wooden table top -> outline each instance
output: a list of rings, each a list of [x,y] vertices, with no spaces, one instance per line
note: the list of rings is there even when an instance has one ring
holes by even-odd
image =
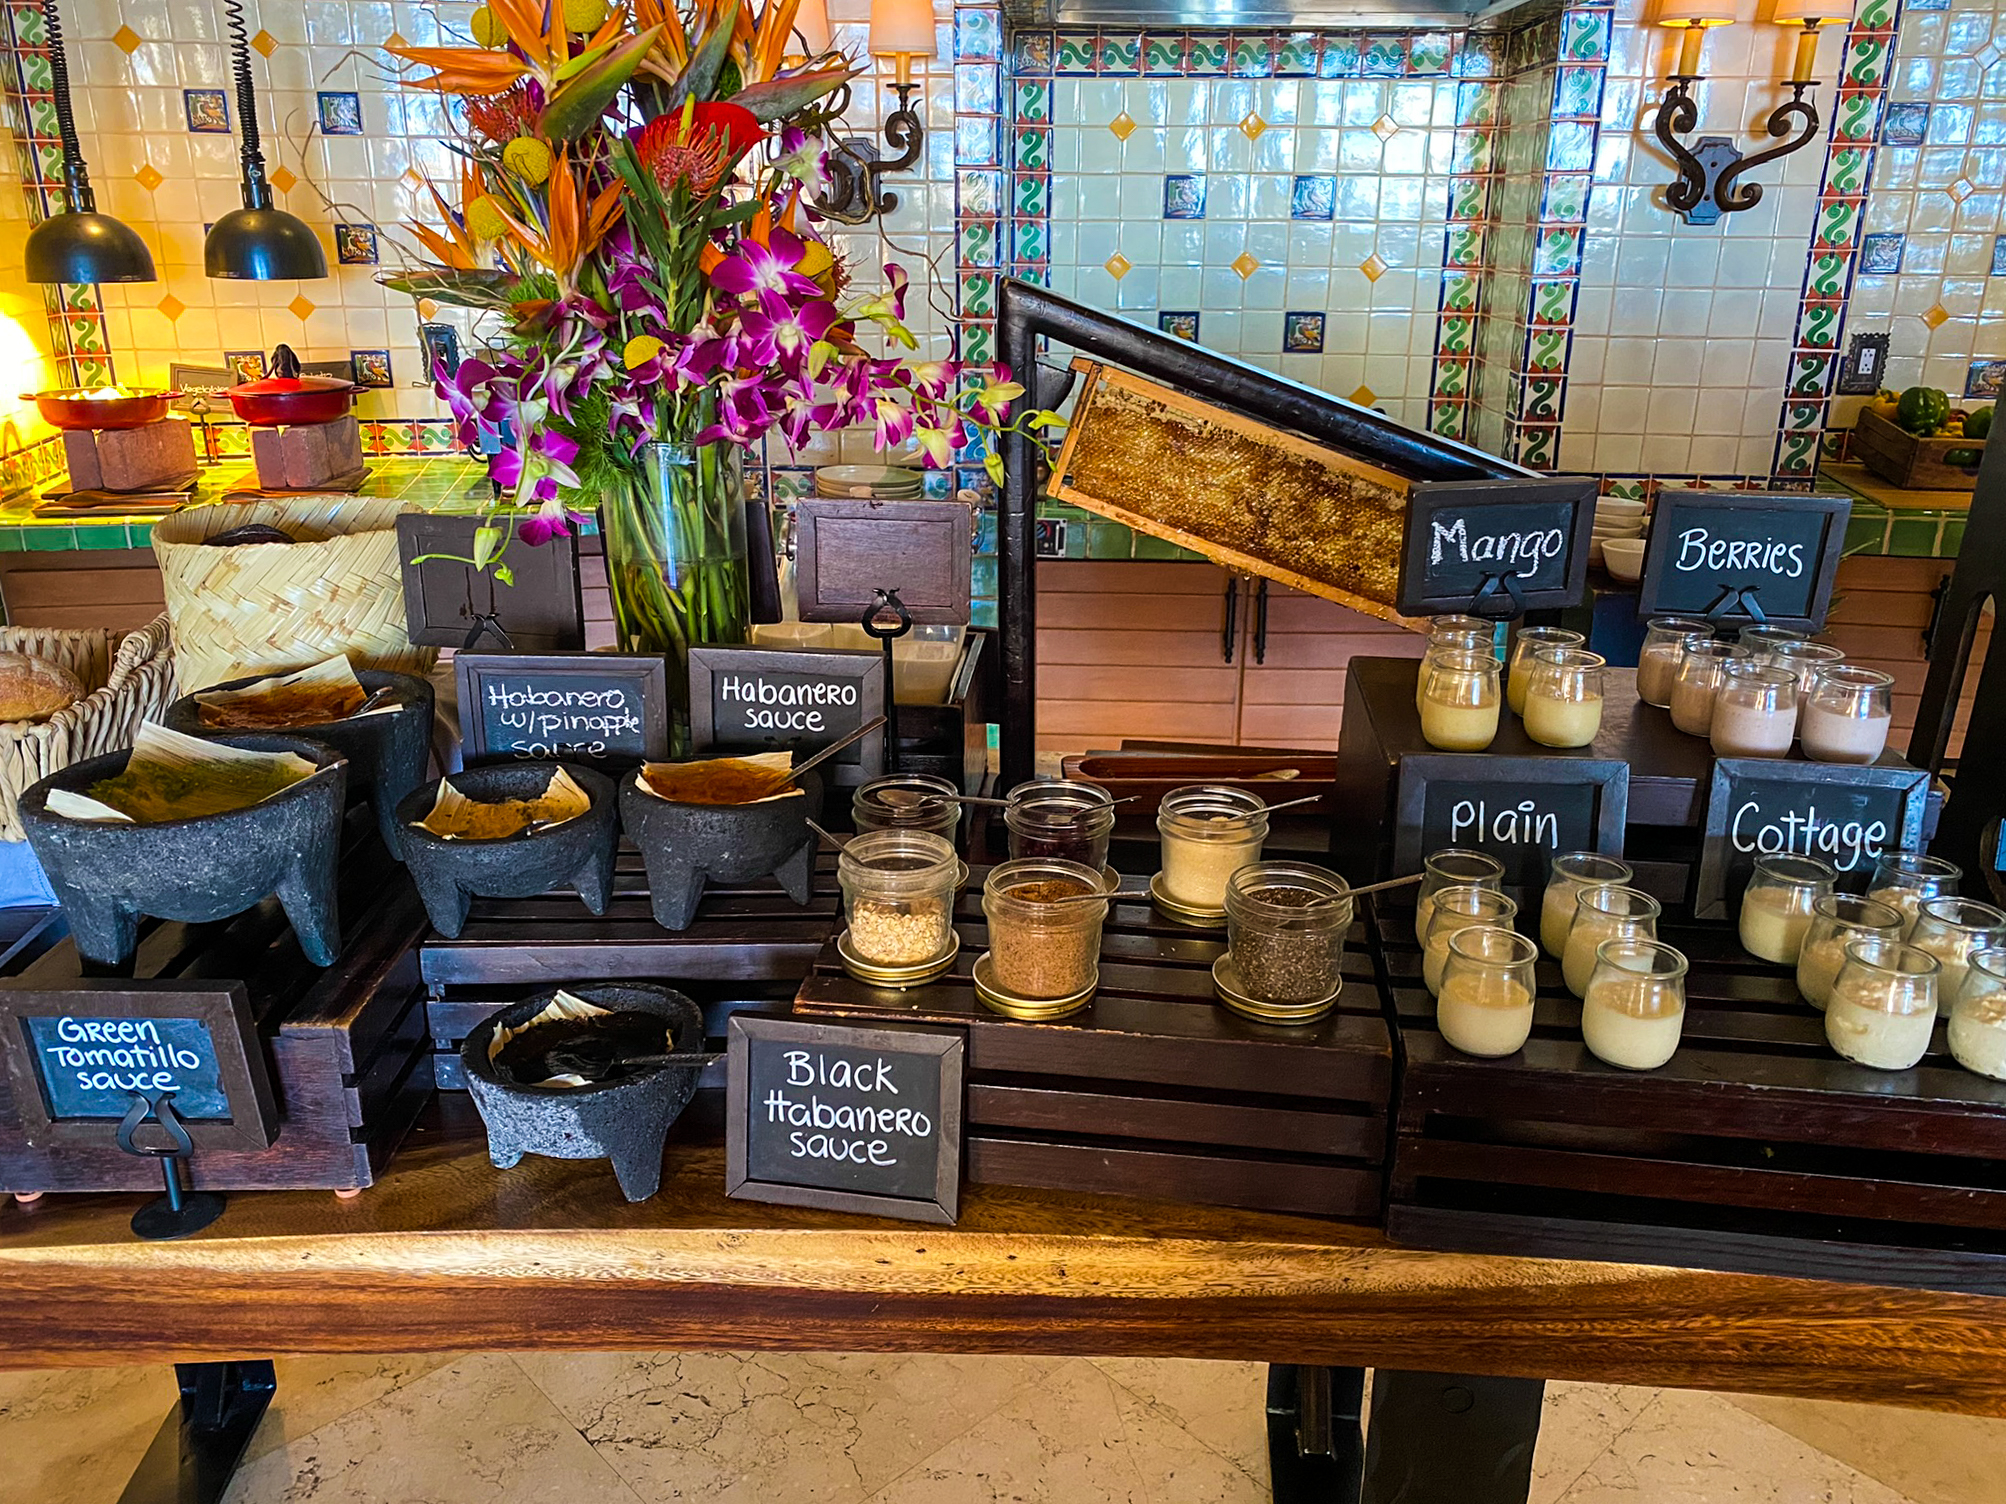
[[[429,1111],[379,1186],[348,1202],[321,1191],[239,1194],[213,1227],[184,1242],[141,1244],[128,1232],[135,1195],[56,1196],[0,1209],[0,1369],[264,1356],[276,1353],[555,1349],[778,1349],[1156,1355],[1375,1366],[1770,1392],[2006,1415],[2006,1300],[1604,1263],[1422,1253],[1391,1248],[1380,1234],[1311,1219],[1039,1191],[965,1187],[959,1226],[937,1228],[725,1199],[716,1120],[679,1123],[659,1196],[634,1207],[621,1200],[606,1164],[527,1159],[512,1172],[494,1172],[469,1102],[452,1096]]]

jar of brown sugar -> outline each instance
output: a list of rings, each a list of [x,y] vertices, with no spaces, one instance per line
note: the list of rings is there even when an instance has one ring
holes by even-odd
[[[1010,860],[992,868],[984,884],[983,905],[990,933],[986,975],[996,993],[1035,1003],[1077,998],[1083,1002],[1097,983],[1101,933],[1108,907],[1102,873],[1083,864],[1048,858]]]

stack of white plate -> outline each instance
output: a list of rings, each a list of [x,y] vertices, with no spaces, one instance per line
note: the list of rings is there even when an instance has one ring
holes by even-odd
[[[1602,496],[1596,503],[1589,563],[1604,566],[1615,579],[1635,582],[1641,576],[1648,523],[1645,502]]]
[[[871,465],[837,465],[817,468],[814,475],[815,492],[819,497],[880,500],[919,499],[923,491],[923,472],[906,468]]]

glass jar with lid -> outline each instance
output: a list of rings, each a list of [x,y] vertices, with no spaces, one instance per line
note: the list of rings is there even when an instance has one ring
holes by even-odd
[[[1752,955],[1773,963],[1795,967],[1811,924],[1816,900],[1834,892],[1837,872],[1819,859],[1785,853],[1756,856],[1752,876],[1743,894],[1738,917],[1738,936],[1743,947]]]
[[[859,786],[852,795],[852,819],[857,832],[903,828],[924,831],[954,841],[962,813],[959,788],[947,779],[925,774],[894,774],[872,779]]]
[[[1056,779],[1038,779],[1021,784],[1010,792],[1004,816],[1010,858],[1047,857],[1075,861],[1099,871],[1105,867],[1115,816],[1112,796],[1099,785]]]
[[[1496,658],[1487,653],[1447,651],[1429,655],[1419,719],[1423,736],[1430,745],[1444,751],[1471,752],[1487,749],[1497,733],[1502,705],[1500,671]]]
[[[1737,642],[1759,663],[1765,664],[1782,645],[1809,640],[1809,634],[1800,630],[1776,626],[1765,623],[1758,623],[1742,627],[1737,635]]]
[[[1518,910],[1514,899],[1496,890],[1471,886],[1446,888],[1437,891],[1428,933],[1423,945],[1422,972],[1424,984],[1431,993],[1439,993],[1452,939],[1460,929],[1475,925],[1511,927]]]
[[[1665,615],[1649,618],[1636,672],[1636,684],[1640,701],[1661,709],[1670,706],[1672,690],[1679,662],[1689,641],[1712,641],[1714,627],[1706,619]]]
[[[1948,1044],[1953,1057],[1966,1069],[1994,1080],[2006,1080],[2006,949],[1985,949],[1969,953],[1965,978],[1949,1007]]]
[[[1334,872],[1305,863],[1265,861],[1241,867],[1230,878],[1226,895],[1228,948],[1238,992],[1262,1004],[1308,1005],[1328,1001],[1340,988],[1339,964],[1354,909],[1345,880]]]
[[[1597,949],[1603,941],[1613,939],[1656,940],[1661,907],[1657,900],[1637,888],[1624,885],[1600,885],[1581,888],[1576,897],[1576,914],[1562,951],[1563,982],[1576,998],[1583,997],[1596,965]]]
[[[1438,654],[1450,652],[1467,652],[1495,658],[1495,624],[1480,618],[1464,615],[1452,615],[1431,618],[1424,653],[1417,673],[1416,690],[1416,709],[1420,709],[1424,701],[1429,671],[1433,660]]]
[[[1868,897],[1897,909],[1903,915],[1904,931],[1914,922],[1921,903],[1932,898],[1955,895],[1962,875],[1960,867],[1947,859],[1922,853],[1884,852],[1877,858],[1874,873],[1868,885]]]
[[[1585,887],[1630,884],[1634,876],[1632,867],[1622,860],[1590,852],[1572,852],[1555,857],[1550,865],[1548,882],[1543,894],[1541,910],[1540,943],[1547,954],[1558,960],[1563,953],[1568,932],[1574,920],[1578,895]]]
[[[1227,882],[1238,868],[1259,861],[1268,830],[1267,806],[1258,796],[1231,786],[1194,785],[1173,790],[1160,801],[1157,820],[1162,866],[1152,889],[1173,909],[1224,919]]]
[[[1755,758],[1787,756],[1795,735],[1797,715],[1797,679],[1792,670],[1743,658],[1726,662],[1715,694],[1709,729],[1710,746],[1717,757]]]
[[[1580,648],[1585,640],[1582,633],[1555,627],[1529,626],[1519,630],[1513,640],[1506,678],[1507,704],[1514,714],[1524,716],[1528,690],[1534,673],[1536,654],[1548,649]]]
[[[1503,925],[1478,925],[1460,928],[1449,942],[1437,998],[1436,1025],[1446,1043],[1464,1053],[1487,1059],[1511,1055],[1524,1046],[1533,1022],[1535,1007],[1535,970],[1538,948],[1530,939]]]
[[[1579,647],[1543,648],[1537,651],[1522,709],[1525,733],[1539,744],[1560,749],[1589,746],[1600,729],[1604,706],[1604,657]]]
[[[1955,896],[1924,900],[1918,907],[1916,920],[1907,933],[1907,942],[1935,956],[1941,966],[1942,995],[1954,998],[1961,987],[1971,954],[1979,950],[2006,947],[2006,913],[1991,905]]]
[[[1688,641],[1681,654],[1672,684],[1669,707],[1674,726],[1685,734],[1704,737],[1710,733],[1715,697],[1728,662],[1748,659],[1748,650],[1735,644],[1709,639]]]
[[[1797,676],[1798,730],[1801,736],[1805,708],[1816,674],[1821,670],[1841,664],[1845,659],[1842,650],[1829,644],[1810,640],[1778,643],[1768,657],[1770,666],[1791,670]]]
[[[978,991],[990,1005],[1020,1003],[1031,1005],[1059,1003],[1070,1009],[1084,1004],[1097,984],[1101,932],[1109,904],[1101,873],[1082,864],[1052,859],[1025,859],[1002,862],[991,869],[984,883],[983,906],[988,926],[989,948],[978,967]]]
[[[1941,972],[1937,957],[1915,946],[1876,938],[1860,938],[1850,942],[1824,1012],[1827,1042],[1844,1058],[1880,1070],[1904,1070],[1914,1067],[1928,1051],[1939,1007]]]
[[[1844,948],[1855,939],[1868,938],[1899,941],[1906,925],[1899,910],[1873,899],[1835,891],[1813,899],[1811,920],[1804,937],[1797,964],[1796,985],[1805,1000],[1821,1011],[1825,1008],[1844,957]]]
[[[1484,887],[1495,891],[1501,889],[1504,869],[1498,859],[1482,851],[1445,847],[1425,857],[1422,881],[1419,885],[1415,915],[1415,933],[1417,942],[1425,945],[1435,903],[1435,895],[1443,888],[1461,886]]]
[[[1891,675],[1874,669],[1835,664],[1816,668],[1799,720],[1804,754],[1815,761],[1864,765],[1876,761],[1885,749],[1892,726]]]
[[[847,927],[838,947],[846,966],[868,980],[882,984],[917,981],[944,971],[959,949],[952,916],[961,878],[960,863],[952,845],[942,836],[919,830],[891,829],[860,833],[845,844],[838,858],[838,879],[843,895]]]
[[[1679,1045],[1686,1006],[1685,981],[1688,959],[1676,948],[1651,940],[1618,937],[1600,943],[1582,1006],[1583,1039],[1591,1053],[1607,1064],[1623,1069],[1653,1070],[1669,1062]]]

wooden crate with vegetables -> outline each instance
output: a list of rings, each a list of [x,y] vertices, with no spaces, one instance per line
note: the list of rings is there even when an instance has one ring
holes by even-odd
[[[1883,391],[1858,417],[1852,440],[1852,456],[1874,474],[1900,487],[1928,490],[1972,490],[1994,415],[1990,405],[1969,412],[1953,407],[1945,392],[1919,386],[1897,394]]]

